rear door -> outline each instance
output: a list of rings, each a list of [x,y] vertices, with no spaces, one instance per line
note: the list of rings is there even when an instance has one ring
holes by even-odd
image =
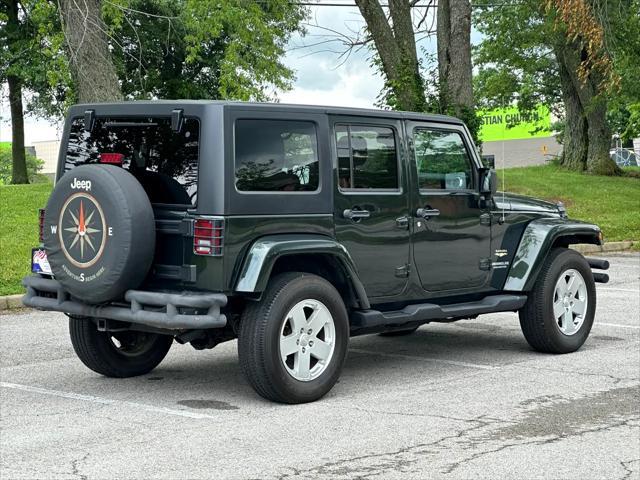
[[[337,239],[344,245],[356,264],[360,278],[370,298],[392,297],[401,293],[407,284],[409,255],[409,212],[405,181],[407,174],[402,161],[405,151],[402,135],[402,122],[389,119],[350,117],[333,117],[331,121],[335,171],[334,204],[334,218]]]
[[[465,128],[460,125],[448,125],[423,122],[407,122],[407,132],[411,140],[412,158],[409,164],[412,170],[412,183],[414,230],[412,236],[414,262],[424,291],[438,295],[449,295],[482,289],[488,281],[490,264],[490,216],[480,201],[478,185],[478,164],[473,144]]]

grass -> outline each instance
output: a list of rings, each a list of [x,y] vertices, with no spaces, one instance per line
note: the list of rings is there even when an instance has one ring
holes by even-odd
[[[602,228],[606,241],[640,240],[640,178],[595,176],[570,172],[553,165],[506,169],[504,173],[505,187],[506,191],[553,201],[563,201],[571,218],[596,223]],[[502,179],[499,180],[499,189],[502,190]]]
[[[29,273],[31,248],[38,245],[38,209],[45,206],[52,187],[50,183],[46,183],[29,185],[14,185],[0,186],[0,295],[6,295],[24,292],[20,283],[21,279]]]
[[[608,241],[631,240],[640,240],[640,178],[592,176],[569,172],[552,165],[510,169],[504,170],[505,187],[507,191],[565,203],[570,217],[596,223],[601,226]],[[51,191],[51,184],[0,186],[0,296],[23,292],[20,280],[29,273],[31,248],[38,245],[38,209],[44,207]]]

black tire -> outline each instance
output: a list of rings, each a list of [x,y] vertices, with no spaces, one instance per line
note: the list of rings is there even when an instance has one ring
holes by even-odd
[[[416,327],[418,326],[407,329],[399,330],[393,330],[385,332],[382,332],[378,335],[385,337],[391,337],[406,336],[412,334],[417,331],[417,329],[420,327]]]
[[[584,257],[577,252],[566,248],[557,248],[552,250],[546,258],[525,306],[519,312],[520,324],[524,335],[529,345],[537,351],[551,353],[569,353],[577,350],[585,343],[593,324],[596,307],[596,290],[591,269]],[[585,282],[587,294],[587,312],[579,329],[573,335],[567,335],[563,333],[553,313],[554,294],[556,283],[562,274],[571,268],[579,272]]]
[[[74,350],[81,361],[90,369],[102,375],[109,377],[124,378],[138,376],[148,373],[158,366],[168,353],[173,341],[172,336],[143,332],[130,331],[124,332],[104,332],[98,331],[95,323],[89,318],[70,317],[69,322],[70,337]],[[121,340],[122,349],[117,348],[111,337]]]
[[[145,278],[152,263],[155,247],[155,222],[152,206],[142,186],[131,173],[117,166],[112,165],[90,164],[77,167],[69,171],[57,182],[46,206],[44,229],[44,245],[54,276],[71,295],[86,303],[95,304],[117,299],[128,290],[137,288]]]
[[[260,302],[249,305],[243,313],[238,340],[238,349],[241,368],[249,383],[260,396],[276,402],[294,404],[314,401],[325,395],[338,380],[347,352],[349,337],[349,327],[348,316],[343,300],[332,284],[320,277],[308,273],[288,272],[277,276],[272,279]],[[335,346],[329,362],[318,377],[307,381],[302,381],[295,378],[288,371],[280,357],[280,333],[286,322],[285,317],[296,304],[307,299],[317,300],[326,306],[333,319],[335,330]]]

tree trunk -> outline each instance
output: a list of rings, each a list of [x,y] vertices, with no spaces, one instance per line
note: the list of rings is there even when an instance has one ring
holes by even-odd
[[[471,5],[469,0],[439,0],[437,10],[437,46],[441,109],[446,112],[452,106],[456,115],[463,116],[474,106],[472,82],[472,70],[470,37],[471,27]]]
[[[394,107],[401,110],[414,111],[423,111],[426,106],[426,102],[422,80],[419,72],[415,40],[411,17],[411,10],[408,0],[389,0],[389,8],[393,23],[393,28],[387,19],[379,0],[355,0],[358,7],[367,25],[368,30],[371,35],[381,62],[383,72],[394,97]]]
[[[579,40],[571,41],[565,40],[556,56],[561,67],[561,81],[563,73],[566,75],[567,85],[562,82],[563,94],[567,116],[567,126],[572,120],[569,116],[569,110],[574,108],[576,98],[582,111],[581,116],[586,125],[586,152],[580,170],[586,169],[589,173],[601,175],[621,175],[621,170],[610,157],[609,152],[611,141],[611,133],[606,119],[607,103],[605,96],[600,93],[600,86],[603,80],[602,75],[595,69],[591,69],[585,78],[581,78],[578,73],[582,60],[587,54]],[[575,118],[576,125],[570,127],[584,130]],[[568,167],[573,169],[577,163],[567,163]],[[580,143],[580,138],[574,141]]]
[[[72,73],[77,86],[79,103],[100,102],[123,100],[123,97],[116,72],[109,49],[107,33],[107,29],[101,16],[101,0],[59,0],[60,8],[64,24],[65,35]]]
[[[555,52],[558,63],[560,81],[565,113],[565,123],[563,141],[563,149],[560,162],[562,166],[568,169],[576,171],[582,171],[586,170],[586,162],[588,147],[588,127],[584,112],[578,94],[573,84],[570,73],[567,68],[564,58],[563,46],[556,46]]]
[[[7,79],[9,90],[9,99],[11,115],[12,129],[12,184],[25,184],[29,183],[26,161],[25,147],[24,143],[24,113],[22,99],[22,90],[20,81],[18,77],[8,74]]]

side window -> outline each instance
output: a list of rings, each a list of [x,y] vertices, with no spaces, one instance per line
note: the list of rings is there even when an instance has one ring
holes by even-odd
[[[314,123],[303,121],[286,121],[262,119],[248,120],[237,120],[235,126],[235,166],[236,186],[239,191],[317,191],[319,184],[319,166],[316,128]]]
[[[414,147],[418,176],[418,184],[420,189],[431,189],[452,190],[469,189],[473,188],[472,164],[465,146],[462,136],[457,132],[451,131],[420,128],[414,130]]]
[[[398,174],[398,165],[394,130],[386,127],[351,125],[336,125],[335,131],[338,160],[338,166],[339,188],[344,189],[362,189],[395,190],[399,189]]]

